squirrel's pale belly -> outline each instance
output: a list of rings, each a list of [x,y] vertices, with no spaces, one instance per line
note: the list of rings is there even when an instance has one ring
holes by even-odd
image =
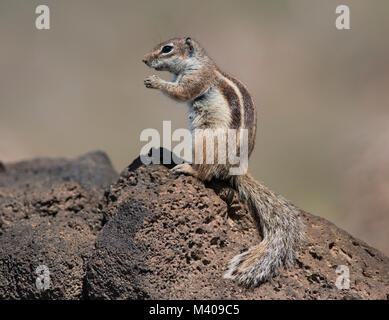
[[[220,91],[217,87],[210,87],[207,91],[189,103],[189,114],[190,130],[192,131],[195,129],[218,128],[229,128],[231,120],[231,114],[229,105]]]

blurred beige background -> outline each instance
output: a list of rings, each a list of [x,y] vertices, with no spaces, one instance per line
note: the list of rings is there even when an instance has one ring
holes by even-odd
[[[57,156],[74,157],[97,148],[107,152],[117,170],[121,170],[137,156],[142,145],[138,137],[143,128],[162,128],[162,120],[173,120],[173,128],[187,127],[186,106],[173,102],[158,92],[144,88],[143,79],[154,72],[141,63],[142,56],[159,42],[175,36],[191,36],[198,39],[222,69],[236,76],[248,85],[257,105],[260,125],[250,169],[255,177],[302,208],[330,220],[389,254],[388,234],[389,222],[389,2],[385,0],[347,0],[187,1],[64,0],[48,1],[0,0],[0,160],[6,162],[41,156]],[[35,6],[47,3],[51,10],[51,31],[38,31],[35,27]],[[340,4],[349,4],[351,12],[351,30],[340,31],[335,28],[335,7]]]

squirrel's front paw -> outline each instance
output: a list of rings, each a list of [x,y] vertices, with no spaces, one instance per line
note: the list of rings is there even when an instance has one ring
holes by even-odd
[[[158,76],[154,75],[147,77],[144,81],[145,86],[148,88],[152,88],[156,89],[160,88],[160,84],[161,80]]]

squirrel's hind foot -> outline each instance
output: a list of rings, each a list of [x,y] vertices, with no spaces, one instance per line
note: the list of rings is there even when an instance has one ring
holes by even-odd
[[[188,163],[181,163],[183,164],[178,164],[170,170],[172,172],[176,174],[183,174],[192,176],[197,177],[197,171]]]

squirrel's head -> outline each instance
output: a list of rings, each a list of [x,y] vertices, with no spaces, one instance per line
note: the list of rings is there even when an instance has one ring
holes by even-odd
[[[183,38],[175,38],[164,42],[158,45],[149,53],[144,56],[142,60],[146,65],[159,71],[167,71],[178,74],[193,64],[197,57],[202,54],[202,50],[198,43],[189,37],[185,37]]]

